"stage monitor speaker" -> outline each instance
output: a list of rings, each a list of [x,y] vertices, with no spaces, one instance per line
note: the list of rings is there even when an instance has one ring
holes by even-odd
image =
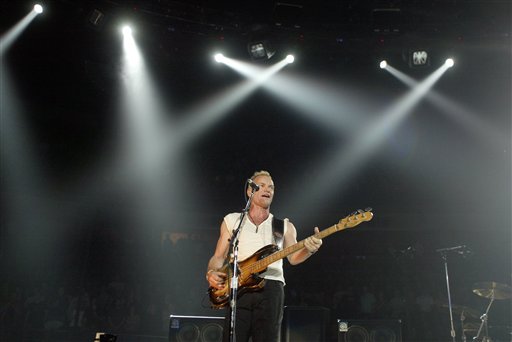
[[[169,342],[222,342],[223,327],[224,321],[224,317],[198,316],[194,316],[170,315],[169,332]]]
[[[110,334],[102,332],[97,332],[95,336],[95,337],[94,341],[101,342],[113,342],[117,341],[117,336]]]
[[[324,307],[287,306],[284,308],[284,314],[282,328],[282,342],[308,342],[313,341],[322,342],[326,341],[327,323],[328,325],[330,310]]]
[[[337,319],[338,331],[338,342],[402,342],[401,325],[401,320],[397,319],[383,320],[351,320]]]

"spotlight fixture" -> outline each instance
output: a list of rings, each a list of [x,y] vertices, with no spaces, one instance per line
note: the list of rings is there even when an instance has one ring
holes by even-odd
[[[124,26],[122,29],[123,36],[124,35],[130,35],[132,34],[132,30],[130,26]]]
[[[33,7],[34,11],[38,14],[41,14],[43,11],[43,7],[39,4],[34,5],[34,9]]]
[[[90,14],[88,18],[88,22],[95,27],[97,27],[101,26],[105,17],[104,13],[97,9],[94,9]]]
[[[262,40],[260,41],[250,42],[248,45],[248,51],[250,55],[253,60],[267,60],[271,58],[275,53],[275,51],[268,40]]]
[[[449,59],[446,59],[445,63],[447,67],[452,67],[454,64],[454,60],[451,58],[447,58]]]
[[[381,69],[385,69],[387,66],[387,62],[386,60],[382,60],[379,65]]]
[[[224,56],[222,53],[216,53],[214,56],[215,61],[219,63],[221,63],[225,57]]]
[[[288,64],[289,64],[293,63],[295,58],[294,57],[293,55],[287,55],[285,59]]]
[[[430,56],[428,51],[423,49],[419,49],[417,50],[410,50],[409,53],[409,65],[411,68],[424,67],[429,66],[430,64]]]

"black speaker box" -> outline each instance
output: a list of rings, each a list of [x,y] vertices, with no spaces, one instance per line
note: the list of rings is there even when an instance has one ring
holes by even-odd
[[[397,319],[383,320],[351,320],[337,319],[338,331],[338,342],[402,342],[401,325],[401,320]]]
[[[285,306],[282,327],[282,342],[309,342],[313,341],[318,342],[322,342],[326,341],[327,324],[328,324],[330,312],[328,308],[320,307]]]
[[[196,316],[171,315],[169,325],[169,342],[222,342],[222,338],[224,321],[224,317]]]

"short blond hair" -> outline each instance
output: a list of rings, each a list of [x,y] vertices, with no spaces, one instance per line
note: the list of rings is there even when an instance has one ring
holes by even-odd
[[[251,177],[249,178],[252,180],[259,176],[267,176],[271,178],[273,178],[272,177],[269,172],[264,170],[259,170],[261,171],[255,171]]]

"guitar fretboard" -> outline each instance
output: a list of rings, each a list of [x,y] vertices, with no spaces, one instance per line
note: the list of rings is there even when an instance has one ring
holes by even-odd
[[[303,248],[304,248],[304,243],[306,239],[304,239],[282,250],[276,252],[266,257],[246,266],[241,269],[242,272],[249,272],[249,274],[258,273],[265,269],[271,264]],[[321,239],[346,228],[349,226],[348,222],[342,227],[340,227],[340,224],[336,224],[318,233],[313,235],[314,236]]]

